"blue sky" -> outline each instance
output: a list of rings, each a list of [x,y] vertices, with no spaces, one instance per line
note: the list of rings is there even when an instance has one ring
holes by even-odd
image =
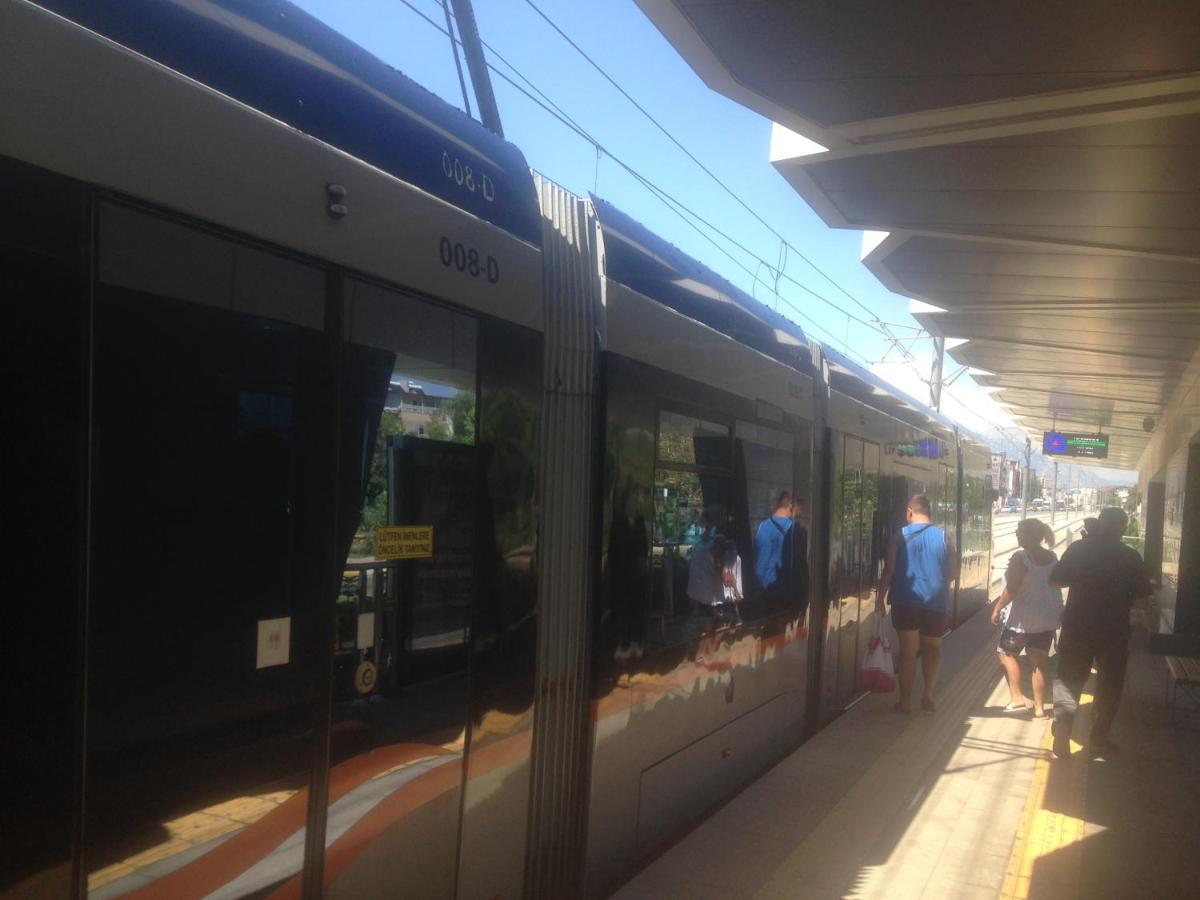
[[[912,337],[916,323],[908,314],[908,300],[886,290],[860,263],[861,232],[828,228],[768,162],[771,122],[708,89],[631,0],[535,0],[536,3],[672,134],[777,231],[882,320],[910,326],[895,329],[898,336]],[[542,20],[524,0],[474,0],[481,37],[617,157],[772,264],[779,258],[780,242],[668,140]],[[522,149],[531,166],[576,193],[595,192],[744,289],[775,306],[771,292],[698,233],[616,163],[554,119],[502,79],[492,78],[506,137]],[[456,107],[464,106],[448,39],[399,0],[293,0],[303,7]],[[917,399],[927,400],[931,342],[924,338],[911,345],[920,371],[902,360],[881,335],[783,281],[779,311],[798,322],[807,333],[850,353]],[[943,398],[943,412],[1001,443],[1006,436],[989,425],[1012,425],[1003,411],[964,374]],[[793,255],[786,265],[786,274],[864,319],[866,314],[815,270]],[[407,0],[437,23],[445,23],[440,0]],[[726,245],[743,266],[759,271],[757,261]],[[947,358],[947,376],[958,368]]]

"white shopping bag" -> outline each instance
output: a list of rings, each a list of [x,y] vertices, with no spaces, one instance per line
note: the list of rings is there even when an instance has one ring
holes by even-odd
[[[881,622],[877,634],[869,640],[860,676],[860,683],[863,688],[874,693],[889,693],[895,689],[895,681],[894,668],[890,644],[883,636]]]

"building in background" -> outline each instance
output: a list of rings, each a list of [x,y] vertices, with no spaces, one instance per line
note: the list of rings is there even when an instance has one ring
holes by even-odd
[[[408,378],[398,377],[390,382],[385,408],[389,411],[399,413],[405,434],[425,435],[440,428],[445,428],[448,437],[453,432],[446,406],[459,392],[454,388],[430,382],[419,383]]]

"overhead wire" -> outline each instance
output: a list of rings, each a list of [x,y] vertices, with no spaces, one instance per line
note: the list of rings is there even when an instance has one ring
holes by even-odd
[[[848,291],[804,253],[790,244],[786,238],[713,172],[647,110],[548,15],[532,0],[523,0],[527,5],[675,146],[682,152],[728,195],[765,228],[780,240],[782,246],[789,249],[839,291],[869,315],[878,325],[883,336],[894,343],[909,363],[915,366],[915,360],[907,349],[898,345],[899,338],[891,332],[889,326],[868,306]]]
[[[652,181],[619,157],[614,154],[506,59],[485,41],[480,41],[490,54],[510,69],[519,78],[528,84],[528,90],[503,71],[488,62],[488,67],[504,81],[610,159],[753,279],[756,274],[707,234],[689,218],[701,223],[747,255],[763,264],[776,275],[777,269],[750,249]],[[781,277],[848,318],[879,334],[884,334],[879,327],[851,313],[806,285],[784,273]],[[852,350],[844,339],[833,336],[829,331],[803,312],[791,299],[776,291],[776,298],[787,304],[790,309],[844,347],[851,354],[866,362],[862,354]],[[408,0],[399,1],[432,27],[449,36],[447,31]]]
[[[651,184],[650,180],[616,155],[591,134],[514,65],[486,41],[480,41],[490,54],[507,67],[528,86],[527,90],[518,85],[504,72],[489,63],[489,68],[510,85],[532,100],[528,91],[533,91],[541,100],[538,105],[548,104],[563,124],[575,131],[577,135],[601,152],[638,181]],[[797,280],[785,272],[780,277],[854,321],[886,337],[880,325],[849,313],[841,306],[807,285]],[[705,224],[735,247],[776,274],[777,268],[739,241],[672,196],[681,209]],[[433,27],[445,34],[445,30],[407,0],[399,0]],[[780,236],[781,243],[791,252],[800,253],[789,243]],[[663,189],[655,186],[656,190],[666,193]],[[778,236],[777,232],[771,229],[773,235]]]

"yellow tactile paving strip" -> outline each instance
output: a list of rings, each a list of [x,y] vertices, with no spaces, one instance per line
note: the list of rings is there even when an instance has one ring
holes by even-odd
[[[999,897],[1003,900],[1025,900],[1029,899],[1035,867],[1040,860],[1083,841],[1086,830],[1084,811],[1087,766],[1080,759],[1069,762],[1054,761],[1051,750],[1054,735],[1047,729],[1015,841]],[[1065,900],[1079,896],[1079,877],[1081,869],[1081,854],[1077,852],[1062,856],[1062,864],[1054,867],[1053,896]],[[1056,805],[1063,808],[1055,810],[1047,809],[1047,796],[1052,766],[1058,766],[1068,780]],[[1083,746],[1072,740],[1072,753],[1081,753]],[[1091,695],[1083,694],[1080,705],[1093,701]]]

